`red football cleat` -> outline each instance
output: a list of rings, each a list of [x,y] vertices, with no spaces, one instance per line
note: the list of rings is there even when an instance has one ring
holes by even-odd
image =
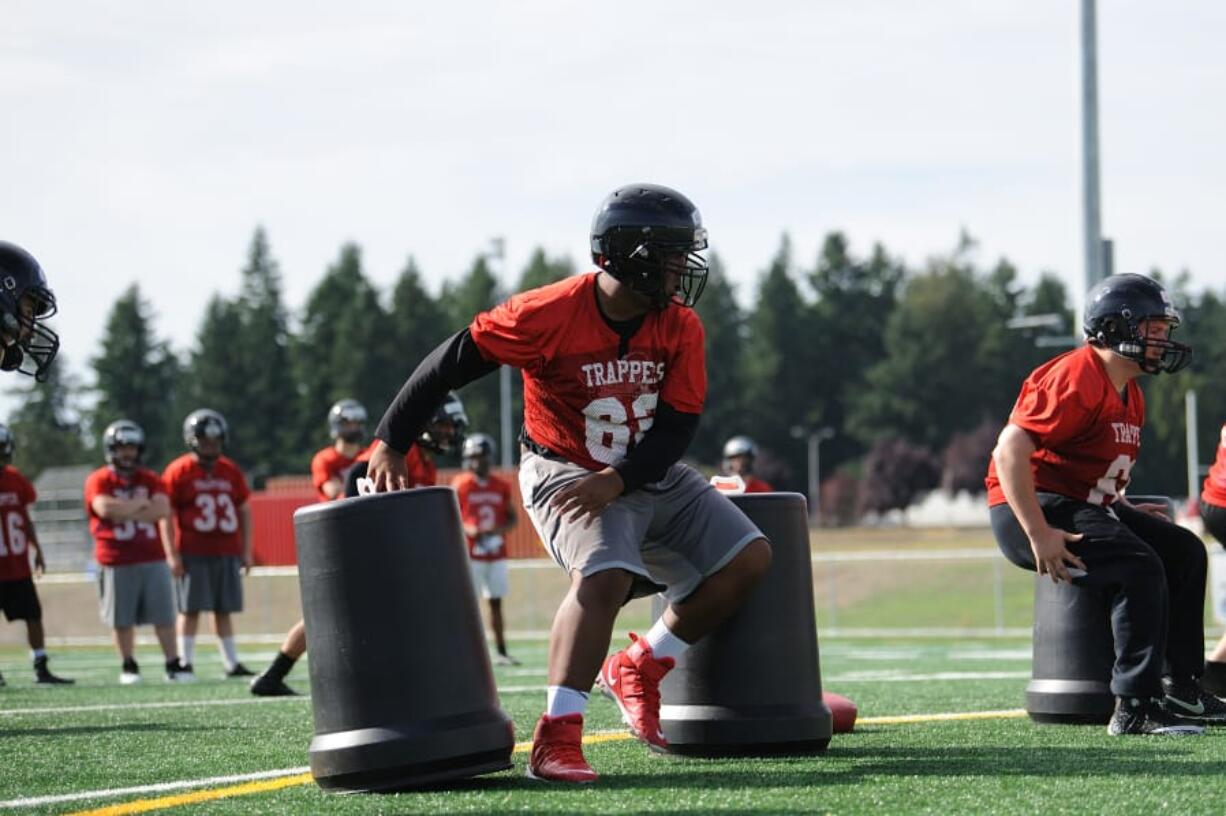
[[[653,748],[663,750],[669,745],[661,731],[659,719],[660,707],[659,681],[676,665],[672,658],[655,659],[646,641],[631,632],[632,646],[607,657],[596,680],[602,692],[616,703],[621,711],[623,720],[634,736]]]
[[[529,778],[546,781],[577,783],[592,783],[599,777],[584,758],[582,750],[583,715],[575,713],[552,718],[547,715],[542,715],[536,726],[527,774]]]

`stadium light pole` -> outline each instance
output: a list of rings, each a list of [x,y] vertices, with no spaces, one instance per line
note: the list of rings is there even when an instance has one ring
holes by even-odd
[[[1084,241],[1085,260],[1084,292],[1088,292],[1104,277],[1103,246],[1101,231],[1097,68],[1096,29],[1096,0],[1081,0],[1081,100]]]
[[[811,523],[815,526],[820,524],[820,443],[831,438],[835,435],[835,429],[825,426],[818,429],[808,429],[801,426],[791,428],[791,435],[795,438],[807,438],[808,470],[808,493],[810,517]]]
[[[513,467],[511,417],[511,370],[509,366],[501,365],[499,371],[500,395],[500,441],[501,465],[505,470]],[[506,279],[506,285],[510,287],[510,277],[507,261],[505,239],[501,236],[490,239],[491,249],[490,256],[498,258],[500,274]]]

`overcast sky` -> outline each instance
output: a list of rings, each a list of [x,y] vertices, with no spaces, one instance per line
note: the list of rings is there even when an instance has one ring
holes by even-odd
[[[296,310],[345,240],[361,244],[368,274],[386,289],[412,253],[433,286],[462,272],[494,236],[506,236],[510,266],[516,276],[536,244],[584,263],[591,213],[606,191],[629,181],[653,181],[677,187],[696,201],[745,303],[785,230],[792,236],[799,264],[809,266],[826,231],[843,229],[861,254],[877,240],[912,264],[951,248],[963,226],[980,239],[983,262],[1007,255],[1030,281],[1042,270],[1059,271],[1075,290],[1082,279],[1079,138],[1078,7],[1076,0],[993,0],[724,2],[308,3],[45,2],[5,0],[0,39],[0,237],[26,246],[40,259],[60,300],[63,352],[73,371],[84,372],[114,298],[135,280],[158,313],[157,331],[182,351],[190,347],[209,295],[234,292],[252,230],[263,223],[284,273],[287,305]],[[1226,286],[1221,223],[1226,176],[1226,2],[1104,2],[1098,4],[1104,232],[1116,240],[1116,271],[1189,268],[1201,288]]]

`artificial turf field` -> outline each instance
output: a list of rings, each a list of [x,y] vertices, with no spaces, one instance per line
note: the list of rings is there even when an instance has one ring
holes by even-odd
[[[589,709],[587,731],[601,740],[584,749],[603,779],[585,787],[547,785],[523,778],[527,754],[517,747],[514,769],[442,790],[382,795],[325,795],[302,774],[312,727],[308,699],[256,700],[240,682],[219,679],[220,665],[211,646],[198,649],[197,685],[171,685],[161,681],[156,649],[139,649],[145,683],[120,688],[113,651],[100,648],[55,649],[52,667],[79,682],[73,688],[34,687],[24,651],[6,648],[0,656],[8,687],[0,690],[0,808],[26,813],[131,812],[236,813],[445,813],[449,812],[734,813],[882,812],[887,813],[1221,813],[1226,803],[1226,728],[1199,738],[1111,738],[1102,727],[1040,727],[1017,715],[1029,670],[1029,642],[1019,638],[881,639],[825,638],[821,645],[824,685],[857,701],[862,721],[853,735],[836,735],[825,755],[795,758],[699,760],[657,756],[622,735],[614,706],[596,694]],[[523,666],[495,669],[503,707],[515,720],[517,740],[527,741],[543,703],[545,641],[535,638],[511,643]],[[267,780],[181,784],[263,771],[283,772]],[[902,716],[995,711],[983,719],[949,720]],[[178,782],[178,787],[112,796],[101,791]],[[272,647],[247,647],[243,657],[252,666],[263,665]],[[298,666],[290,679],[302,691],[307,689],[305,665]],[[46,800],[90,791],[92,798]]]

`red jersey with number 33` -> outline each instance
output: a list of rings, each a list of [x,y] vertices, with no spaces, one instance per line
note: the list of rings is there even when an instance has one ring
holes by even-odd
[[[231,460],[222,456],[207,471],[193,454],[185,454],[171,462],[163,472],[162,479],[169,496],[175,520],[179,552],[192,555],[242,555],[240,509],[249,497],[249,487],[239,467]]]
[[[1127,485],[1138,453],[1145,411],[1142,393],[1134,378],[1126,385],[1123,397],[1110,381],[1102,363],[1091,347],[1085,346],[1059,356],[1036,369],[1026,378],[1008,421],[1029,432],[1038,450],[1030,458],[1037,491],[1061,495],[1095,505],[1108,506]],[[992,461],[985,479],[990,507],[1006,502]]]
[[[28,545],[31,528],[27,507],[36,500],[36,492],[33,486],[21,473],[11,466],[0,465],[0,582],[26,579],[31,576]]]
[[[683,413],[700,414],[707,391],[703,328],[694,310],[672,305],[644,316],[642,323],[622,349],[620,336],[605,322],[596,302],[596,273],[589,273],[519,294],[493,309],[477,315],[470,327],[471,337],[487,360],[521,368],[524,385],[524,416],[527,433],[537,443],[572,462],[594,471],[621,461],[651,426],[660,399]]]
[[[159,560],[165,557],[156,523],[151,522],[117,521],[103,518],[94,512],[92,501],[96,496],[109,496],[126,499],[137,498],[150,498],[165,491],[158,474],[145,468],[138,468],[129,475],[122,475],[110,466],[105,466],[90,474],[85,483],[84,497],[91,533],[95,540],[95,557],[99,564],[106,566],[118,566]]]

